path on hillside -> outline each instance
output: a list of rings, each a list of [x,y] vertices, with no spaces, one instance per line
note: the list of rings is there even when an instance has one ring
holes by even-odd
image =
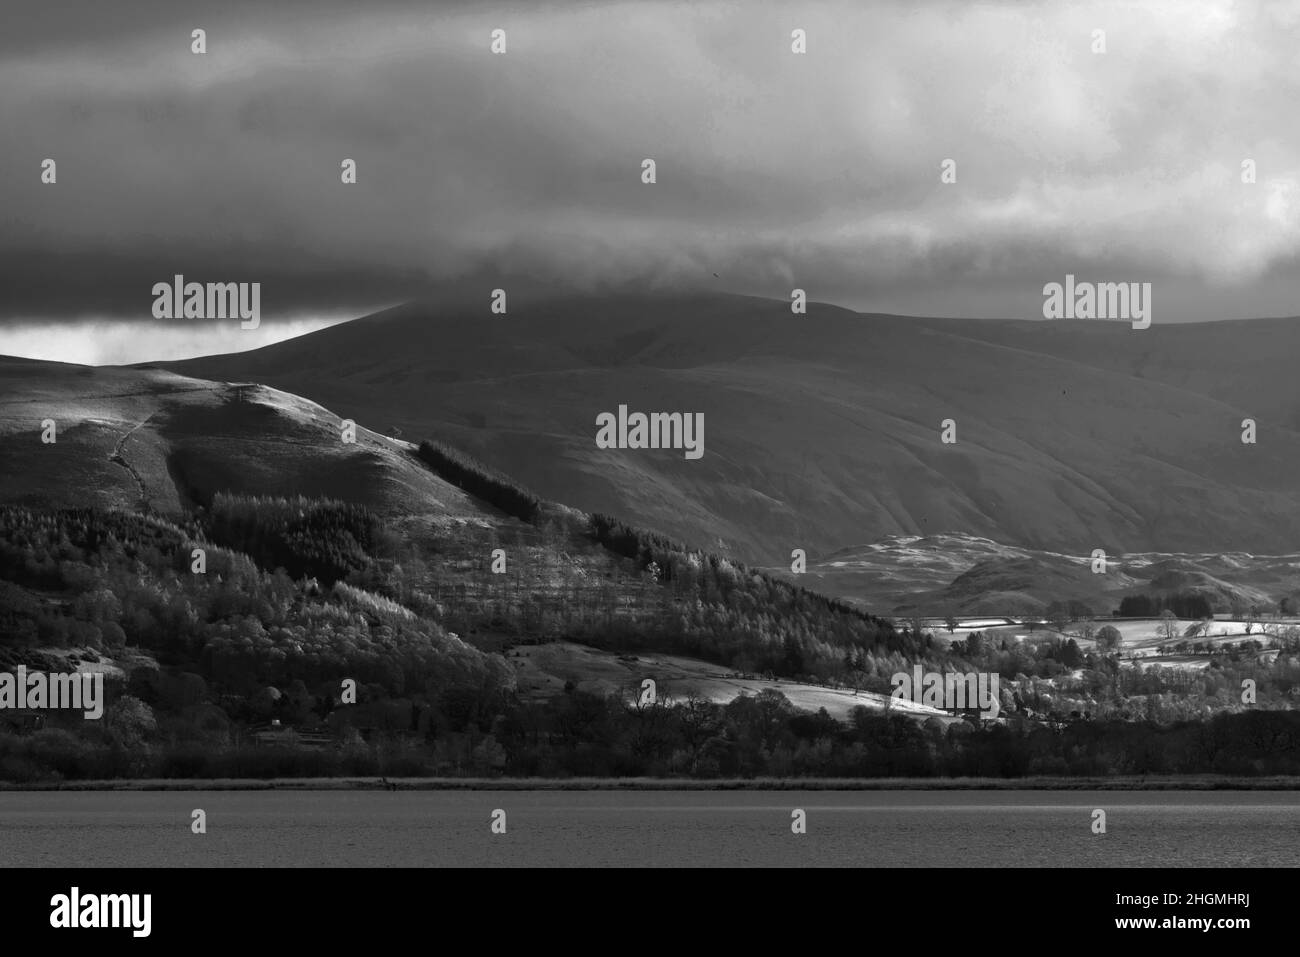
[[[145,483],[137,471],[124,456],[124,448],[127,441],[132,434],[146,424],[155,413],[151,413],[124,433],[118,440],[113,451],[109,456],[109,460],[122,467],[130,473],[137,486],[142,509],[147,511],[149,507]]]

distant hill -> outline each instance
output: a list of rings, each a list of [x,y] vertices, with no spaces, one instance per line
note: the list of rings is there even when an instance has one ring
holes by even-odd
[[[1128,595],[1167,596],[1190,593],[1202,594],[1218,612],[1273,606],[1281,597],[1297,591],[1295,569],[1300,566],[1300,555],[1253,555],[1242,552],[1204,555],[1139,552],[1108,556],[1104,574],[1094,573],[1090,557],[999,544],[988,539],[956,535],[897,537],[873,544],[843,549],[810,564],[802,582],[821,592],[851,599],[870,599],[874,609],[899,616],[955,614],[961,616],[998,615],[1041,617],[1053,602],[1077,602],[1104,616],[1113,613]],[[788,574],[788,568],[772,567],[773,574]]]
[[[1285,551],[1294,546],[1300,491],[1300,402],[1289,365],[1300,344],[1300,321],[1276,320],[1168,325],[1137,331],[1122,323],[979,321],[864,315],[815,302],[799,317],[782,301],[720,295],[511,298],[505,317],[479,308],[413,303],[254,351],[168,364],[178,372],[210,378],[259,381],[311,398],[355,419],[450,442],[555,500],[615,515],[756,564],[779,567],[797,546],[819,560],[840,549],[897,536],[956,534],[1065,553]],[[706,454],[693,462],[677,451],[598,449],[595,417],[622,404],[634,410],[704,412]],[[1241,421],[1257,419],[1258,444],[1241,444]],[[939,442],[944,419],[956,422],[957,444]]]

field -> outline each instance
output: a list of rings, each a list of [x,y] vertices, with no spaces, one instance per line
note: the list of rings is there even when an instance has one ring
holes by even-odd
[[[938,717],[945,723],[960,720],[942,711],[904,700],[892,700],[886,695],[731,673],[725,667],[686,657],[648,653],[621,656],[569,642],[558,641],[539,645],[522,645],[508,652],[507,659],[515,668],[520,692],[540,699],[562,693],[566,682],[572,682],[576,688],[601,694],[623,693],[630,700],[646,678],[654,679],[658,698],[679,702],[693,696],[723,705],[738,697],[773,689],[785,695],[795,707],[814,712],[823,707],[831,716],[844,721],[855,706],[883,712],[888,705],[901,713]]]
[[[1093,632],[1105,626],[1115,627],[1121,634],[1120,656],[1122,660],[1146,664],[1201,668],[1208,666],[1211,660],[1210,648],[1217,649],[1247,641],[1258,641],[1265,647],[1256,653],[1265,659],[1274,655],[1273,638],[1287,628],[1300,626],[1300,619],[1292,617],[1273,617],[1250,621],[1223,616],[1215,618],[1204,631],[1199,620],[1174,619],[1177,637],[1163,637],[1159,631],[1163,623],[1159,618],[1125,619],[1097,618],[1068,624],[1061,633],[1045,622],[1001,618],[959,619],[950,633],[942,619],[922,619],[923,626],[941,640],[961,640],[978,631],[995,642],[1004,639],[1021,641],[1060,635],[1074,639],[1082,651],[1092,651],[1098,642],[1083,636],[1085,624],[1090,624]],[[1191,646],[1202,643],[1207,647],[1199,653],[1190,649],[1180,654],[1171,650],[1184,642]]]

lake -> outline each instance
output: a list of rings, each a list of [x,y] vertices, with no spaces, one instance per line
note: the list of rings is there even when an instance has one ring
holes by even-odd
[[[0,866],[220,867],[341,866],[850,866],[854,867],[965,866],[1297,866],[1300,862],[1300,794],[1293,792],[888,791],[304,791],[0,792]],[[191,812],[198,807],[206,812],[207,834],[191,834]],[[806,834],[791,833],[792,809],[806,811]],[[494,835],[489,827],[495,810],[505,810],[506,833]],[[1092,834],[1092,811],[1106,810],[1106,834]]]

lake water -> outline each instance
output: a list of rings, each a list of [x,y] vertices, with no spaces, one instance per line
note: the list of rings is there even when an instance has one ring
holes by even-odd
[[[1300,794],[1292,792],[798,791],[764,792],[649,791],[633,792],[302,791],[196,792],[0,792],[0,866],[620,866],[1141,866],[1300,866]],[[191,811],[199,807],[207,813],[207,834],[191,834]],[[489,827],[494,809],[506,811],[506,834],[493,836]],[[1106,810],[1107,834],[1091,833],[1092,811]],[[807,833],[791,833],[791,811],[806,811]]]

